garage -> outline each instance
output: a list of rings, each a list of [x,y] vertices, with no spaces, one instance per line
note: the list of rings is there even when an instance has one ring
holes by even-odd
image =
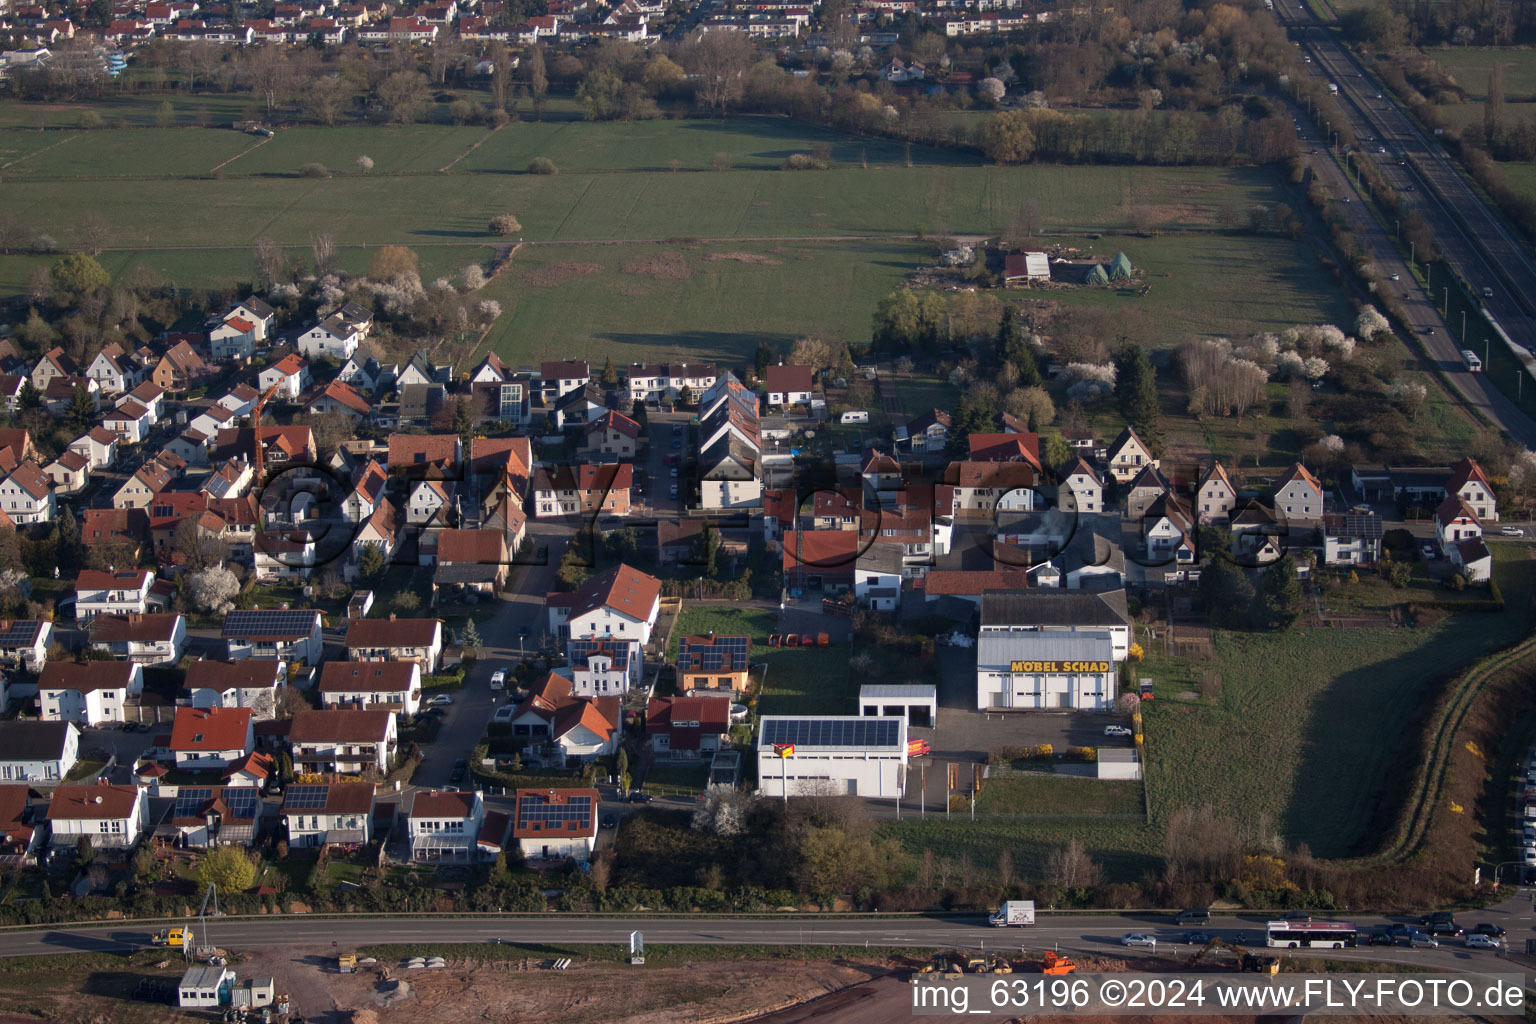
[[[906,717],[909,727],[932,728],[936,727],[937,704],[936,685],[867,684],[860,687],[859,698],[860,715],[864,717]]]
[[[991,633],[984,630],[978,642],[977,707],[983,710],[1031,710],[1052,709],[1109,710],[1116,697],[1116,669],[1113,640],[1109,633]]]

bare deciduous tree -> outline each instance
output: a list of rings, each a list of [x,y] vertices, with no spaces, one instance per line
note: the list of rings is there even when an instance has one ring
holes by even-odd
[[[328,233],[316,233],[311,235],[311,249],[314,262],[315,272],[318,277],[324,277],[334,272],[336,268],[338,253],[334,236]]]
[[[256,240],[253,246],[253,257],[258,283],[270,286],[280,282],[286,270],[287,258],[282,248],[269,237],[263,236]]]
[[[696,34],[688,44],[685,62],[697,76],[698,97],[701,103],[718,116],[723,116],[727,108],[742,97],[747,71],[753,56],[753,45],[744,31],[716,31]]]
[[[1098,884],[1102,876],[1100,867],[1087,853],[1080,841],[1073,839],[1066,846],[1056,848],[1047,855],[1044,867],[1046,880],[1049,884],[1065,889],[1083,888]]]

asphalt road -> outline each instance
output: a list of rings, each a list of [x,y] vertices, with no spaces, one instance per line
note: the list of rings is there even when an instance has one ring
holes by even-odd
[[[1100,915],[1050,915],[1028,929],[994,929],[981,916],[939,919],[922,917],[835,919],[813,917],[740,919],[580,917],[550,915],[537,918],[458,918],[435,916],[320,920],[300,917],[209,920],[207,941],[216,946],[236,949],[337,943],[346,947],[371,944],[492,942],[596,944],[625,944],[631,930],[640,930],[649,944],[743,945],[811,945],[1058,949],[1085,952],[1119,949],[1119,937],[1132,931],[1155,935],[1161,951],[1194,952],[1184,939],[1187,928],[1176,925],[1169,914],[1131,913]],[[0,957],[120,949],[148,944],[153,926],[128,924],[85,929],[53,928],[0,931]],[[1326,952],[1330,958],[1411,964],[1438,969],[1484,969],[1498,954],[1449,945],[1434,949],[1365,946]],[[1497,907],[1460,916],[1463,925],[1487,920],[1507,928],[1511,947],[1523,952],[1524,938],[1533,934],[1531,904],[1524,894]],[[1232,940],[1241,933],[1250,942],[1263,933],[1263,916],[1217,917],[1200,930]],[[1386,917],[1353,917],[1359,927],[1390,923]],[[1500,960],[1501,971],[1515,966]],[[1299,955],[1317,955],[1319,951],[1299,951]]]
[[[1387,181],[1399,192],[1406,207],[1418,210],[1430,226],[1447,262],[1477,292],[1489,287],[1493,294],[1480,299],[1516,344],[1526,349],[1536,348],[1536,322],[1530,317],[1531,301],[1525,293],[1536,280],[1536,261],[1497,211],[1484,202],[1439,142],[1422,130],[1395,97],[1366,76],[1364,67],[1316,21],[1302,0],[1279,0],[1276,10],[1282,21],[1296,29],[1303,52],[1314,57],[1308,71],[1339,86],[1337,102],[1364,149],[1371,153]],[[1508,421],[1505,428],[1528,446],[1536,442],[1536,430],[1527,416],[1523,423]],[[1459,359],[1459,347],[1443,335],[1432,349],[1438,357]],[[1495,392],[1491,382],[1481,381],[1484,391]],[[1530,369],[1531,356],[1518,353]],[[1497,410],[1500,404],[1490,396],[1489,403]],[[1507,419],[1502,410],[1496,421]]]

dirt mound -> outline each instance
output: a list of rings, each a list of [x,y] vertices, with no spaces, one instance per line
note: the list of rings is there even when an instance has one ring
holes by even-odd
[[[621,267],[621,273],[628,275],[649,276],[659,280],[682,280],[691,277],[691,271],[683,254],[674,252],[663,252],[643,257],[636,257],[626,261]]]
[[[783,261],[759,254],[744,252],[717,252],[705,256],[706,260],[711,262],[732,261],[746,264],[770,266],[780,265]]]
[[[559,263],[537,270],[527,272],[523,275],[524,283],[536,287],[550,287],[571,279],[596,275],[607,269],[602,264],[584,263]]]

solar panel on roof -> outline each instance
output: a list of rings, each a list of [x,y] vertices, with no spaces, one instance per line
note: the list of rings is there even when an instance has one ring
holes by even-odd
[[[554,827],[562,826],[567,822],[587,823],[591,820],[591,796],[571,796],[563,803],[553,805],[538,795],[526,795],[519,801],[517,828],[529,828],[535,822]]]
[[[740,670],[746,667],[750,641],[746,636],[715,637],[712,643],[689,644],[685,641],[683,647],[685,667],[700,671]]]
[[[38,622],[34,620],[21,620],[12,622],[8,628],[0,636],[0,646],[17,646],[30,644],[38,629]]]
[[[329,787],[325,785],[290,786],[284,802],[285,810],[317,810],[323,808],[328,801],[328,793]]]
[[[233,787],[224,789],[223,798],[229,809],[229,817],[237,819],[254,819],[257,815],[257,809],[259,805],[259,795],[255,787]]]
[[[181,788],[177,793],[174,817],[179,818],[195,817],[201,814],[203,807],[212,795],[212,790],[208,788],[194,788]]]
[[[900,721],[891,719],[869,718],[847,719],[770,719],[763,722],[762,741],[764,745],[779,744],[792,744],[808,748],[821,747],[851,747],[855,748],[893,746],[898,742]]]
[[[223,637],[260,636],[301,636],[310,633],[314,624],[314,610],[298,609],[282,610],[238,610],[227,612],[222,631]]]

